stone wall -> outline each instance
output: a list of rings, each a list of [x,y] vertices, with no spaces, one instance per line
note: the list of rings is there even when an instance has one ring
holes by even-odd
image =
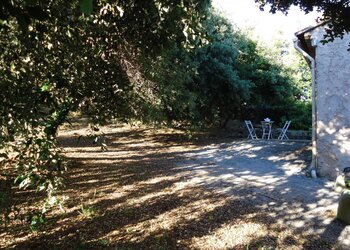
[[[346,167],[350,167],[350,51],[347,51],[350,40],[350,35],[346,35],[343,39],[337,38],[334,42],[323,45],[319,43],[316,48],[316,78],[317,130],[317,149],[319,174],[322,176],[327,176],[333,179]],[[322,40],[324,31],[322,27],[312,31],[312,36]]]

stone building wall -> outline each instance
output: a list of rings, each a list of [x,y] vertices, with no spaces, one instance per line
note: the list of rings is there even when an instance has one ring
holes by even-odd
[[[316,70],[315,78],[316,82],[317,128],[317,155],[319,174],[322,176],[327,176],[334,180],[345,167],[350,167],[350,51],[347,51],[350,40],[350,35],[348,34],[343,39],[337,38],[334,42],[323,45],[319,42],[316,48]],[[312,31],[312,37],[318,38],[318,41],[322,40],[324,31],[321,27]]]

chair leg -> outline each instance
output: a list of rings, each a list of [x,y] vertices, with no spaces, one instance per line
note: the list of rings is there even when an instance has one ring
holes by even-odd
[[[281,140],[289,140],[288,136],[286,135],[286,131],[282,131],[278,139]]]

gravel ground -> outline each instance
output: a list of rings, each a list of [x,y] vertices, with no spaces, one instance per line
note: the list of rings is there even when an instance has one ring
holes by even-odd
[[[310,163],[310,146],[308,142],[253,141],[241,140],[233,141],[226,133],[222,135],[199,133],[188,139],[188,135],[179,130],[139,128],[115,125],[101,128],[101,142],[93,143],[89,128],[71,128],[61,131],[59,141],[69,162],[65,187],[62,191],[62,197],[65,201],[64,210],[53,210],[47,214],[47,220],[40,232],[31,232],[26,221],[14,220],[5,228],[0,227],[0,249],[202,249],[233,249],[237,250],[270,249],[350,249],[349,238],[349,228],[335,220],[339,194],[333,191],[333,183],[323,179],[313,179],[306,177],[304,170]],[[41,207],[38,198],[28,191],[15,190],[16,199],[21,216],[27,214],[33,206]],[[102,148],[102,141],[107,143],[107,148]]]
[[[319,235],[326,241],[345,249],[350,249],[350,226],[346,226],[335,219],[339,194],[333,191],[334,183],[324,178],[311,179],[307,177],[304,170],[310,163],[310,153],[305,150],[310,144],[306,142],[252,141],[243,140],[230,143],[214,144],[186,154],[186,159],[182,163],[180,168],[191,170],[191,175],[187,176],[187,181],[198,186],[203,186],[209,189],[214,189],[218,192],[227,194],[233,197],[240,197],[244,194],[251,205],[266,211],[276,222],[288,227],[296,233]]]

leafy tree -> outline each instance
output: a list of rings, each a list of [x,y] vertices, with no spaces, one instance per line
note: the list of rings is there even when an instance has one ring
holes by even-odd
[[[320,20],[331,20],[330,26],[325,37],[327,41],[333,41],[335,37],[342,37],[345,33],[350,31],[350,8],[348,0],[334,1],[305,0],[282,0],[278,1],[272,0],[254,0],[260,5],[260,9],[264,10],[266,6],[270,7],[270,12],[274,13],[277,11],[281,11],[286,14],[291,6],[298,6],[299,8],[307,13],[315,10],[323,14]]]
[[[61,175],[64,165],[56,144],[57,128],[67,120],[68,113],[77,109],[89,114],[98,122],[115,117],[124,119],[140,115],[139,88],[142,84],[134,73],[140,71],[142,58],[155,57],[166,48],[174,44],[190,48],[198,42],[201,34],[199,22],[205,15],[208,1],[143,1],[139,0],[121,1],[94,1],[93,10],[90,15],[84,15],[79,11],[78,1],[1,1],[0,10],[1,27],[0,32],[1,41],[0,54],[0,145],[1,179],[8,184],[15,180],[20,188],[29,188],[47,192],[48,198],[45,206],[55,204],[57,200],[54,194],[62,180]]]
[[[235,32],[231,24],[224,18],[215,12],[206,21],[204,25],[207,31],[207,35],[209,40],[209,44],[204,46],[196,51],[195,60],[199,63],[198,71],[193,88],[199,93],[199,100],[198,107],[202,115],[202,119],[215,124],[215,122],[220,121],[221,125],[225,126],[229,119],[233,118],[238,113],[241,108],[242,104],[250,98],[251,90],[253,83],[249,80],[241,76],[239,65],[239,60],[240,52],[236,42]]]
[[[305,129],[308,130],[311,125],[311,111],[309,103],[309,97],[311,89],[311,77],[308,66],[305,61],[290,48],[286,44],[283,40],[277,40],[276,43],[269,47],[264,46],[246,38],[241,41],[241,50],[245,52],[240,59],[242,61],[241,70],[247,78],[251,80],[255,85],[252,90],[252,97],[245,106],[245,118],[259,121],[264,118],[267,114],[277,123],[289,119],[293,120],[293,128]]]
[[[304,68],[299,67],[299,56],[293,67],[285,65],[286,57],[291,57],[285,42],[281,40],[272,49],[261,45],[249,38],[247,34],[238,30],[234,30],[231,24],[219,14],[212,10],[203,24],[206,34],[207,43],[202,46],[189,51],[174,46],[155,61],[146,63],[153,66],[145,71],[152,74],[152,89],[156,90],[152,96],[156,105],[148,105],[148,107],[157,107],[153,113],[164,114],[168,122],[174,122],[182,124],[213,125],[220,125],[224,127],[229,119],[248,118],[246,114],[252,114],[254,119],[262,119],[262,114],[272,114],[274,120],[279,121],[283,120],[286,113],[294,114],[298,112],[289,109],[307,94],[303,88],[310,85],[310,79],[301,80],[300,69],[302,68],[306,75],[307,65],[303,64]],[[303,119],[297,126],[308,123]],[[298,115],[291,115],[288,119],[296,117]],[[311,114],[305,114],[306,118]],[[162,119],[161,115],[156,116]],[[302,117],[299,112],[298,116]]]
[[[207,19],[203,22],[203,26],[206,31],[205,44],[192,50],[187,50],[183,48],[174,46],[155,61],[148,63],[152,65],[152,70],[146,70],[153,73],[152,80],[156,90],[156,95],[159,99],[158,104],[159,104],[158,111],[164,114],[168,122],[174,122],[182,124],[191,124],[204,125],[213,124],[217,125],[219,121],[222,126],[240,110],[241,105],[248,99],[250,94],[251,82],[241,78],[237,65],[239,53],[235,40],[234,33],[232,26],[226,19],[210,10],[214,13],[209,14]]]
[[[149,80],[151,85],[151,91],[143,91],[147,93],[153,92],[148,97],[148,105],[144,112],[149,114],[149,121],[165,122],[170,125],[188,125],[199,121],[199,116],[196,103],[198,99],[198,95],[191,87],[198,68],[198,64],[194,59],[192,55],[192,51],[190,52],[181,47],[175,45],[166,50],[155,60],[145,62],[144,73]]]
[[[312,95],[311,76],[311,72],[309,67],[305,59],[298,53],[294,50],[292,50],[288,59],[288,65],[289,73],[297,89],[296,93],[294,94],[296,99],[302,101],[307,102],[311,102]]]
[[[167,32],[166,29],[170,31],[169,35],[172,35],[172,31],[175,25],[173,20],[181,20],[181,19],[171,19],[170,17],[178,17],[179,14],[186,12],[194,18],[184,19],[180,23],[186,26],[185,36],[190,38],[189,34],[192,32],[193,27],[187,26],[189,24],[188,20],[197,19],[196,11],[203,8],[203,6],[207,7],[209,0],[197,1],[187,0],[189,1],[160,1],[162,0],[142,1],[131,0],[125,1],[109,1],[105,0],[104,3],[116,4],[120,7],[121,13],[127,13],[127,6],[132,6],[132,9],[137,10],[130,15],[136,18],[128,20],[135,24],[141,22],[145,24],[151,24],[150,28],[153,29],[156,27],[153,17],[160,18],[162,25],[163,31]],[[293,5],[298,7],[307,13],[314,10],[322,13],[322,20],[333,20],[326,37],[330,42],[337,36],[341,36],[350,31],[350,8],[347,0],[335,1],[303,0],[283,0],[279,1],[271,0],[254,0],[260,5],[260,9],[264,10],[266,6],[270,7],[269,11],[273,13],[280,11],[287,14],[289,9]],[[52,13],[48,12],[47,8],[53,1],[48,0],[44,1],[40,0],[26,0],[22,1],[16,0],[2,0],[0,3],[0,21],[0,27],[6,25],[6,20],[10,19],[14,17],[18,22],[22,28],[26,28],[33,19],[42,20],[48,18]],[[82,12],[86,13],[90,13],[96,10],[96,3],[92,0],[73,0],[64,2],[67,8],[74,9],[79,5]],[[179,8],[174,8],[174,6],[179,6]],[[172,14],[168,15],[169,11]],[[157,29],[161,28],[158,25]],[[145,29],[145,34],[148,29]]]

